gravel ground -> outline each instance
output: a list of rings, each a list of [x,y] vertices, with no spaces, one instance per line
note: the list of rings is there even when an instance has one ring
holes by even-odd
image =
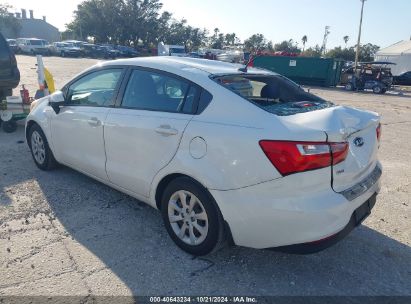
[[[395,92],[382,96],[366,93],[348,93],[338,89],[312,89],[314,93],[337,103],[376,111],[383,115],[383,139],[380,151],[380,158],[384,167],[383,186],[372,215],[345,239],[333,247],[317,254],[302,256],[236,247],[229,247],[203,258],[194,258],[178,249],[167,235],[158,212],[142,203],[70,169],[64,167],[51,172],[42,172],[35,167],[24,139],[23,125],[13,134],[0,133],[0,295],[78,295],[86,299],[93,295],[233,295],[237,294],[252,295],[411,295],[411,162],[409,158],[411,149],[411,95],[399,95]],[[45,59],[45,64],[55,76],[57,87],[85,68],[97,62],[89,59],[65,59],[50,57]],[[17,56],[22,75],[21,83],[36,88],[35,58],[27,56]]]

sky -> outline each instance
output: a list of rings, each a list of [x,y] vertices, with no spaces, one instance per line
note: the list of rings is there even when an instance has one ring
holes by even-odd
[[[228,33],[235,32],[242,41],[256,33],[260,33],[275,43],[291,39],[301,44],[301,39],[305,34],[308,38],[307,47],[322,43],[325,26],[330,26],[327,48],[344,45],[343,37],[347,35],[351,37],[348,46],[356,44],[361,5],[361,0],[297,0],[291,1],[279,0],[163,0],[163,10],[171,11],[176,19],[186,18],[190,25],[208,29],[211,34],[216,26],[221,32]],[[365,2],[362,39],[362,43],[372,43],[384,47],[388,46],[401,40],[411,39],[411,24],[410,20],[411,0],[368,0]],[[73,12],[82,0],[0,0],[0,3],[7,3],[13,5],[19,12],[21,8],[34,9],[34,18],[41,18],[44,14],[50,23],[62,30],[73,19]]]

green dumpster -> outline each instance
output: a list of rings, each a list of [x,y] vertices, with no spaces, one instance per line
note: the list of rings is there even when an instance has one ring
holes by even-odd
[[[264,68],[272,71],[287,77],[299,84],[304,85],[320,86],[327,87],[336,86],[339,82],[344,61],[339,59],[325,58],[301,57],[275,56],[262,56],[254,58],[254,66]]]

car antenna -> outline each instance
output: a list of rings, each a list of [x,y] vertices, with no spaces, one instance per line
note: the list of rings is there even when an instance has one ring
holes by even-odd
[[[239,68],[238,71],[246,73],[248,72],[248,68],[251,63],[253,63],[253,61],[257,58],[262,56],[262,54],[260,54],[255,56],[251,55],[250,56],[250,57],[247,63],[244,68]]]

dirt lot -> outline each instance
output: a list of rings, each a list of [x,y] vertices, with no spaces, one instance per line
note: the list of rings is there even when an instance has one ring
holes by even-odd
[[[194,258],[178,249],[169,238],[157,211],[133,199],[68,168],[61,168],[52,172],[42,172],[35,167],[24,139],[24,132],[22,124],[16,133],[8,134],[0,131],[0,295],[78,295],[86,298],[92,295],[232,295],[238,294],[249,295],[411,295],[411,94],[400,96],[395,93],[379,96],[369,93],[349,93],[336,89],[313,89],[312,91],[327,99],[337,103],[376,111],[383,115],[383,140],[379,155],[384,167],[383,186],[373,213],[364,223],[344,240],[328,250],[312,255],[302,256],[236,247],[227,248],[204,258]],[[54,75],[58,87],[77,73],[97,61],[86,59],[64,59],[52,57],[45,59],[45,64]],[[35,58],[26,56],[17,56],[22,75],[22,82],[30,88],[36,87]]]

